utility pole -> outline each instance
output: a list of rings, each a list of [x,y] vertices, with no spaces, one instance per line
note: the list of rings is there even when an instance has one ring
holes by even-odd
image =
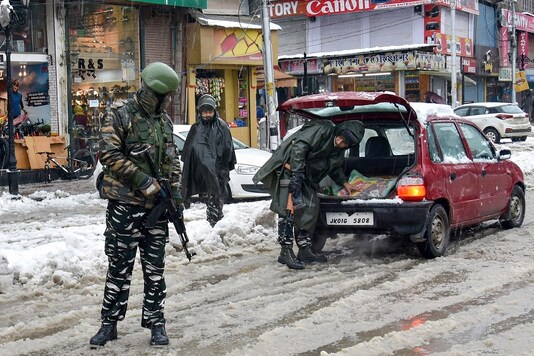
[[[276,115],[277,99],[275,93],[274,77],[273,62],[272,45],[270,33],[270,18],[267,5],[269,0],[262,0],[262,18],[263,46],[263,56],[264,66],[265,82],[267,97],[266,110],[267,108],[266,121],[267,130],[269,130],[267,137],[267,148],[272,150],[276,149],[278,142],[278,124]]]
[[[517,47],[516,30],[515,19],[516,15],[515,10],[515,5],[518,0],[510,0],[511,4],[512,15],[511,21],[511,25],[508,29],[509,31],[510,45],[510,49],[512,53],[512,57],[511,61],[512,67],[512,75],[511,96],[511,102],[516,104],[516,92],[515,88],[516,78],[516,73],[517,51]]]
[[[451,104],[452,108],[456,108],[457,96],[457,86],[456,53],[456,0],[451,0]]]

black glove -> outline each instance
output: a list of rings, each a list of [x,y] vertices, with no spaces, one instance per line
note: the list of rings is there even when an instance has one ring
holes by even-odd
[[[291,194],[293,203],[293,207],[295,210],[300,209],[306,206],[303,198],[302,191],[302,187],[304,183],[305,177],[304,173],[300,172],[293,172],[291,176],[290,181],[288,186],[288,190]]]

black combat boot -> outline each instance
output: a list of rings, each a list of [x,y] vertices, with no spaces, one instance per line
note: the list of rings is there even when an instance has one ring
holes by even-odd
[[[110,323],[103,323],[97,334],[90,339],[90,343],[91,347],[104,346],[108,341],[117,340],[117,331],[116,322],[112,322]]]
[[[153,345],[167,345],[169,344],[169,340],[167,336],[165,328],[165,324],[156,324],[151,326],[151,339],[150,344]]]
[[[281,250],[279,258],[278,256],[278,261],[279,263],[287,265],[288,268],[293,269],[304,269],[304,265],[302,262],[298,261],[294,253],[291,245],[281,245]]]
[[[327,262],[327,257],[323,255],[315,254],[312,251],[310,245],[307,245],[303,247],[299,247],[299,251],[297,255],[298,260],[305,263],[314,262],[318,262],[323,263]]]

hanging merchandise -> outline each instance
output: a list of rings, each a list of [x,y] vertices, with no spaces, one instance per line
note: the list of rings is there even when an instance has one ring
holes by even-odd
[[[195,93],[198,97],[204,94],[209,94],[213,96],[216,101],[218,106],[220,105],[221,97],[224,91],[225,83],[223,78],[196,78],[196,84]]]

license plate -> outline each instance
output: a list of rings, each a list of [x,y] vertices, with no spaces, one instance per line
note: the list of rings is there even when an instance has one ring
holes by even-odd
[[[338,213],[326,212],[326,219],[327,225],[336,225],[359,226],[374,226],[374,218],[373,213],[369,212],[356,212],[351,215],[347,213]]]

